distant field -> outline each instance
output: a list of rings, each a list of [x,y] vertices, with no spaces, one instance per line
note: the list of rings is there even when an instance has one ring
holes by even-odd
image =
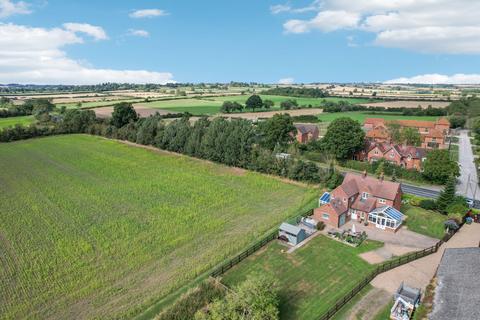
[[[133,103],[143,101],[143,99],[128,99],[124,100],[117,100],[103,101],[87,102],[81,103],[81,107],[79,108],[88,108],[105,106],[112,105],[118,103],[125,102],[129,102]],[[57,103],[56,105],[57,107],[66,106],[67,109],[73,109],[78,108],[78,103],[76,102],[74,103]]]
[[[324,122],[330,122],[338,118],[343,117],[349,117],[362,123],[364,122],[365,118],[382,118],[388,120],[414,120],[435,121],[440,117],[432,116],[404,116],[400,114],[389,114],[383,113],[375,114],[370,112],[360,111],[356,111],[354,112],[350,112],[328,113],[323,113],[318,116],[319,119]]]
[[[293,319],[311,320],[317,319],[340,298],[351,290],[370,271],[375,268],[357,255],[381,247],[382,243],[366,241],[356,249],[321,235],[319,235],[304,246],[298,249],[293,254],[286,253],[286,247],[275,241],[269,244],[266,248],[246,259],[230,270],[225,274],[222,281],[230,286],[234,285],[244,280],[250,273],[269,273],[277,280],[279,286],[280,306],[280,320],[295,320]]]
[[[174,112],[189,112],[195,115],[204,114],[214,114],[219,112],[224,101],[235,101],[244,104],[250,95],[242,95],[238,96],[221,97],[201,98],[203,99],[197,98],[177,100],[158,101],[147,103],[140,103],[139,105],[150,108],[157,108],[167,110]],[[282,96],[260,95],[263,100],[267,99],[273,101],[276,105],[270,110],[280,110],[280,102],[290,99],[296,99],[299,105],[305,105],[320,106],[323,100],[336,102],[340,100],[348,101],[351,103],[364,103],[370,101],[366,99],[347,98],[343,99],[335,97],[321,98],[299,98]],[[250,110],[246,110],[247,113]]]
[[[315,190],[283,182],[275,178],[173,154],[148,150],[97,137],[82,135],[67,135],[0,144],[0,312],[0,319],[108,319],[129,318],[171,291],[188,283],[197,276],[240,250],[286,218],[296,213],[299,208],[317,195]]]
[[[34,122],[35,118],[32,116],[20,116],[18,117],[17,117],[0,118],[0,129],[2,129],[8,127],[12,127],[18,124],[26,126]]]
[[[434,108],[443,108],[449,105],[451,102],[437,101],[431,101],[420,100],[416,101],[388,101],[376,102],[362,103],[362,105],[375,107],[396,108],[402,107],[409,108],[416,108],[419,106],[422,108],[426,108],[431,105]]]

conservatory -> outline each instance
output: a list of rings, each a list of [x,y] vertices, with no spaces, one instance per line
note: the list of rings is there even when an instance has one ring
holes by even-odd
[[[394,208],[389,206],[384,206],[375,209],[368,214],[368,222],[375,224],[376,227],[382,229],[386,229],[386,228],[394,230],[398,229],[401,225],[403,221],[405,216],[401,212]]]

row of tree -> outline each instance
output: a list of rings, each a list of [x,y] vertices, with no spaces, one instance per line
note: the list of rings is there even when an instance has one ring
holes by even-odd
[[[261,108],[269,109],[274,106],[274,102],[270,100],[264,100],[258,95],[254,94],[249,97],[245,102],[245,106],[235,101],[225,101],[222,105],[220,110],[222,113],[241,112],[245,109],[251,109],[254,113],[256,109],[263,109]]]
[[[51,103],[49,99],[42,98],[38,99],[31,99],[20,105],[13,104],[11,100],[5,97],[0,97],[0,118],[20,116],[31,115],[38,115],[51,112],[55,109],[55,105]]]
[[[310,88],[288,87],[280,87],[276,86],[278,87],[265,90],[261,94],[270,95],[274,95],[287,96],[298,97],[319,98],[323,98],[328,96],[327,92],[321,89],[315,88]]]

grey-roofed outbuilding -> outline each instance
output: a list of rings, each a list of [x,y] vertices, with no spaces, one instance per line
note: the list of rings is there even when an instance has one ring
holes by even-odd
[[[480,299],[480,283],[479,279],[480,271],[480,248],[451,248],[445,250],[437,272],[437,285],[435,291],[435,298],[432,312],[429,319],[434,320],[465,320],[480,319],[480,309],[479,305]]]
[[[285,236],[288,240],[288,242],[294,245],[296,245],[304,240],[307,236],[305,230],[297,226],[289,224],[284,222],[285,223],[282,223],[279,229],[279,236]]]

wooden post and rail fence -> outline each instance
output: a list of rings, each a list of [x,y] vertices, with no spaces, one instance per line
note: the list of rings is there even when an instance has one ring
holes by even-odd
[[[343,307],[378,275],[382,273],[426,256],[437,252],[442,244],[450,240],[453,235],[463,226],[465,219],[464,218],[459,228],[448,233],[433,246],[425,249],[407,254],[380,264],[369,274],[363,279],[351,290],[336,302],[333,306],[329,308],[327,312],[318,318],[318,320],[328,320]],[[210,276],[215,277],[219,277],[234,266],[263,247],[271,241],[278,237],[278,230],[274,230],[263,238],[238,255],[224,263],[211,272]],[[298,223],[302,218],[313,214],[313,209],[288,220]]]

